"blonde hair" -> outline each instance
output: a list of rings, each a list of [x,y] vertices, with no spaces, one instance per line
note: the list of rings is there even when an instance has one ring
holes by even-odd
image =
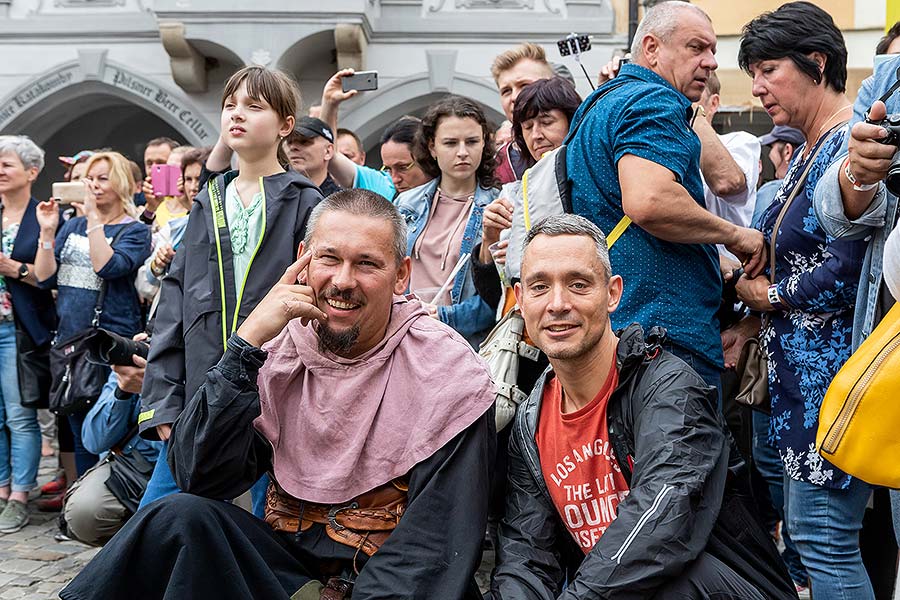
[[[491,67],[491,73],[496,83],[498,81],[500,74],[510,69],[522,60],[527,59],[535,61],[546,66],[550,77],[554,74],[553,70],[546,57],[546,53],[542,47],[531,42],[526,42],[502,53],[495,58]]]
[[[94,164],[104,161],[109,165],[109,180],[113,189],[120,199],[126,214],[136,218],[137,210],[134,204],[133,197],[135,182],[129,162],[122,154],[112,151],[94,153],[87,162],[86,169],[88,173]]]

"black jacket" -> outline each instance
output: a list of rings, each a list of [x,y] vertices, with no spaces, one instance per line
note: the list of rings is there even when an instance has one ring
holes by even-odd
[[[703,551],[710,552],[758,588],[765,598],[796,598],[794,587],[771,539],[747,510],[735,487],[743,461],[730,451],[729,439],[717,414],[715,392],[679,359],[660,348],[666,333],[660,327],[649,330],[646,342],[641,327],[635,324],[620,332],[617,356],[620,379],[606,409],[610,441],[630,488],[629,495],[618,505],[617,518],[585,557],[562,522],[550,498],[542,473],[535,438],[545,380],[552,375],[550,368],[538,382],[528,400],[519,407],[510,442],[509,487],[506,514],[501,526],[498,565],[492,582],[493,600],[651,598],[669,579],[677,576]]]
[[[56,310],[51,290],[37,287],[12,278],[7,278],[6,282],[12,301],[16,320],[23,331],[27,332],[35,346],[43,346],[51,341],[57,322]],[[10,258],[23,263],[34,264],[40,231],[36,216],[37,200],[31,197],[22,218]]]
[[[409,473],[408,504],[396,529],[372,558],[328,538],[317,523],[302,534],[289,536],[304,555],[322,564],[333,560],[362,565],[353,590],[353,600],[390,598],[398,600],[481,600],[473,575],[480,562],[487,517],[487,505],[495,445],[494,413],[493,408],[427,459],[415,466]],[[205,374],[205,381],[174,425],[167,458],[176,482],[183,491],[212,498],[229,499],[246,491],[266,472],[271,470],[272,445],[253,428],[253,420],[261,414],[256,375],[267,354],[234,335],[228,340],[228,349],[217,366]]]
[[[167,277],[161,281],[161,294],[142,391],[141,435],[147,439],[158,439],[154,426],[173,423],[184,407],[185,399],[193,396],[203,381],[207,370],[215,365],[224,352],[219,267],[209,192],[211,186],[216,186],[223,200],[226,186],[239,173],[232,171],[223,175],[214,175],[194,201],[184,238]],[[318,188],[304,176],[292,171],[263,178],[266,203],[265,226],[260,247],[249,268],[240,305],[238,323],[242,322],[295,260],[299,243],[303,240],[310,212],[322,197]],[[230,244],[222,243],[222,261],[231,263]],[[226,281],[226,286],[233,286],[232,281]]]

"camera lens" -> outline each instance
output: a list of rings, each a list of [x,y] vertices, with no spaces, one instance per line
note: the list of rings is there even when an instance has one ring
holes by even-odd
[[[889,191],[896,196],[900,196],[900,151],[893,158],[885,179],[885,183],[888,190]]]

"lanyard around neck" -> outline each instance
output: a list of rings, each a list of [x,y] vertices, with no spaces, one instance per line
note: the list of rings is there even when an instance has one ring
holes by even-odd
[[[213,223],[215,235],[220,290],[223,352],[227,347],[227,340],[230,334],[234,333],[238,326],[239,312],[248,276],[254,260],[265,236],[266,228],[266,197],[262,176],[259,180],[260,191],[262,195],[261,212],[262,223],[260,235],[251,257],[239,289],[235,290],[234,258],[231,249],[231,237],[221,192],[216,179],[211,180],[208,187],[211,206],[213,213]],[[223,246],[228,248],[227,261],[223,257]],[[229,321],[231,326],[229,331]]]

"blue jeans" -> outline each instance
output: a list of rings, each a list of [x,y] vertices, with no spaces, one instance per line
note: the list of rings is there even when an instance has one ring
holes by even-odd
[[[0,326],[0,487],[11,485],[12,492],[27,492],[36,487],[36,483],[41,450],[41,436],[35,409],[23,407],[21,403],[17,366],[17,355],[15,325],[11,322],[2,322]]]
[[[154,501],[169,495],[182,492],[175,481],[167,460],[167,454],[168,442],[164,442],[146,490],[142,498],[138,509],[139,511]],[[252,510],[254,515],[260,518],[264,518],[265,500],[265,493],[270,478],[265,473],[251,489]]]
[[[785,522],[810,577],[813,597],[819,600],[875,600],[874,592],[862,561],[859,545],[859,536],[866,507],[872,487],[856,478],[852,478],[849,488],[842,490],[823,487],[785,477]]]
[[[752,415],[753,437],[752,456],[756,468],[766,482],[773,506],[780,520],[784,523],[784,471],[783,464],[777,449],[769,444],[768,437],[770,417],[758,411],[753,410]],[[791,538],[786,525],[782,525],[782,535],[785,547],[782,557],[793,580],[797,583],[807,585],[808,576],[795,545]]]
[[[895,537],[900,545],[900,491],[896,490],[890,490],[890,496],[892,511],[892,517]]]
[[[82,428],[87,412],[83,413],[77,413],[68,415],[68,419],[72,432],[77,475],[80,477],[85,473],[99,461],[99,456],[92,453],[85,448],[82,441]]]

